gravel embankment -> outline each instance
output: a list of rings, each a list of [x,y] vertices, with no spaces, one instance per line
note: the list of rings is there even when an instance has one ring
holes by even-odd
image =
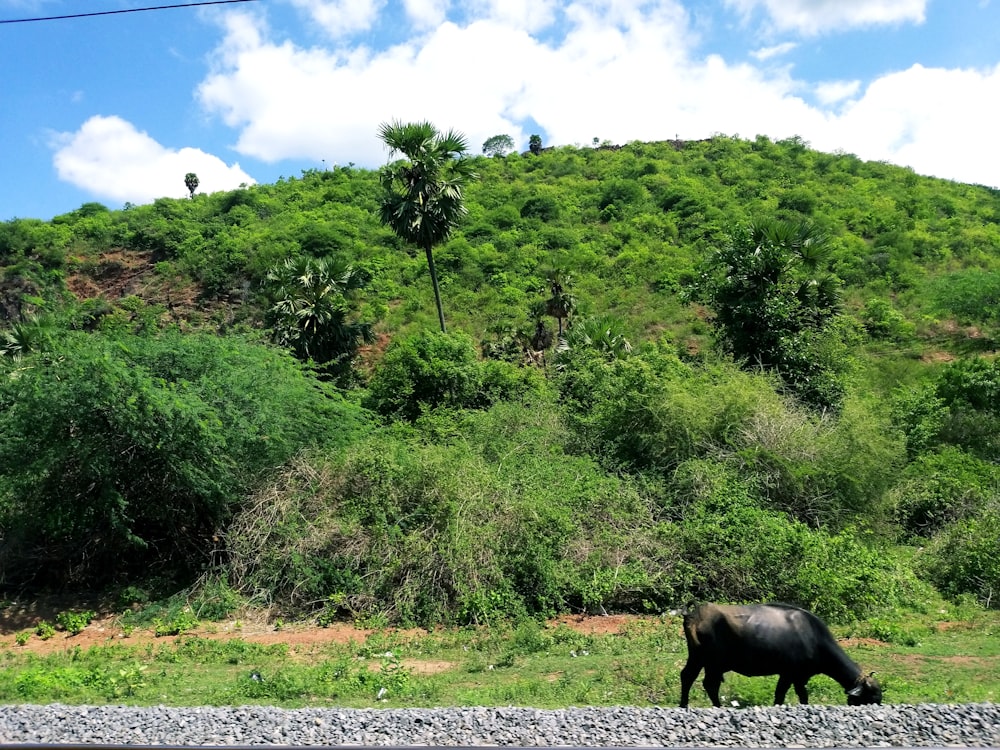
[[[182,745],[302,745],[575,746],[762,747],[847,748],[901,746],[945,747],[949,746],[1000,747],[1000,704],[959,705],[798,706],[738,709],[615,708],[578,708],[563,710],[539,710],[527,708],[352,709],[311,709],[285,710],[267,707],[205,708],[39,705],[0,705],[0,743]]]

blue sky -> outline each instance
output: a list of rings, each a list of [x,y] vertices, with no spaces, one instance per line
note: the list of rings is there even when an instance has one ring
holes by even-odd
[[[1000,93],[1000,0],[253,0],[232,4],[125,13],[77,19],[0,24],[0,218],[50,218],[96,200],[112,208],[186,195],[184,174],[194,171],[204,193],[301,174],[301,170],[343,163],[375,168],[387,160],[376,130],[385,120],[425,120],[464,132],[475,152],[490,135],[509,133],[523,150],[533,132],[547,145],[590,145],[595,137],[615,143],[728,135],[802,138],[818,149],[906,165],[918,173],[1000,187],[1000,147],[996,146]],[[0,0],[0,21],[190,3],[197,0]]]

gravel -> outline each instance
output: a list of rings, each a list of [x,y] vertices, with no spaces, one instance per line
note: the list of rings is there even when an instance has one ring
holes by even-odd
[[[526,708],[340,709],[307,709],[287,710],[262,706],[181,708],[160,706],[154,707],[41,705],[0,705],[0,743],[176,745],[297,745],[487,746],[724,747],[841,748],[907,746],[940,747],[1000,747],[1000,704],[984,703],[959,705],[793,706],[758,708],[691,709],[618,707],[541,710]]]

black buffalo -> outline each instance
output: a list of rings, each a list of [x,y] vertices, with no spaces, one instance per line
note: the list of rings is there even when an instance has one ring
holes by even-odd
[[[846,691],[848,705],[881,704],[882,690],[872,674],[865,675],[840,647],[824,622],[810,612],[793,606],[778,604],[743,606],[704,604],[684,616],[684,631],[688,648],[688,660],[681,672],[681,707],[687,707],[690,689],[701,670],[705,671],[703,684],[714,706],[720,706],[719,691],[725,672],[732,671],[748,676],[779,675],[774,700],[776,706],[782,704],[790,686],[794,687],[801,704],[808,703],[807,683],[813,675],[824,674],[838,682]]]

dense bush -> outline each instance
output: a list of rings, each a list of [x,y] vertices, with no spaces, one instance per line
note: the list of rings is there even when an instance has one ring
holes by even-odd
[[[721,347],[747,368],[767,368],[779,374],[793,393],[806,403],[821,408],[838,407],[844,394],[843,374],[849,361],[846,346],[839,345],[842,331],[834,324],[840,308],[840,281],[827,270],[831,249],[828,235],[810,223],[763,218],[733,230],[730,240],[717,249],[705,262],[700,277],[689,292],[692,299],[704,302],[714,310],[716,335]]]
[[[995,608],[1000,606],[1000,557],[996,554],[1000,546],[1000,504],[995,496],[986,509],[977,516],[957,521],[935,536],[918,560],[917,570],[946,595],[955,597],[965,594],[973,595],[982,605]]]
[[[592,461],[565,455],[561,452],[562,431],[550,407],[538,402],[529,412],[516,405],[501,405],[483,414],[466,413],[453,428],[463,438],[441,442],[441,414],[430,429],[440,438],[430,445],[417,432],[398,427],[350,448],[342,459],[304,461],[265,491],[234,523],[229,542],[233,553],[231,578],[250,598],[272,597],[284,608],[306,610],[327,606],[357,618],[406,623],[483,622],[529,614],[549,615],[575,606],[637,607],[662,605],[674,596],[671,547],[659,544],[653,533],[655,507],[636,485],[603,473]]]
[[[100,585],[146,575],[178,575],[182,580],[212,562],[212,549],[221,549],[220,535],[231,515],[259,478],[309,444],[339,445],[353,439],[363,423],[360,411],[321,386],[286,354],[242,339],[173,334],[149,338],[66,333],[46,351],[27,358],[0,379],[0,528],[4,529],[0,560],[4,584]]]
[[[761,507],[755,497],[754,484],[721,463],[700,459],[685,463],[677,472],[676,492],[683,509],[677,521],[661,527],[659,534],[666,541],[680,540],[681,569],[690,571],[684,594],[696,600],[747,601],[781,600],[804,606],[832,621],[846,622],[918,600],[919,585],[908,571],[897,563],[884,542],[864,537],[850,527],[834,534],[822,529],[814,530],[783,513]]]
[[[0,349],[5,363],[0,393],[0,569],[4,578],[97,581],[96,570],[124,579],[145,564],[197,572],[218,541],[242,538],[225,523],[267,473],[305,445],[351,434],[358,415],[285,357],[247,343],[172,334],[161,346],[129,335],[168,327],[217,333],[266,327],[268,298],[260,287],[269,270],[287,258],[324,258],[370,272],[373,280],[352,303],[349,320],[374,321],[379,342],[394,342],[381,362],[381,346],[365,349],[342,383],[372,385],[351,394],[385,416],[385,432],[352,447],[346,459],[320,449],[254,501],[276,543],[250,590],[298,604],[423,620],[442,612],[459,622],[588,605],[652,609],[702,590],[729,598],[774,593],[846,618],[839,601],[866,612],[865,585],[886,603],[911,586],[867,535],[872,528],[893,539],[939,540],[982,518],[996,493],[992,465],[1000,455],[999,376],[991,358],[942,366],[952,357],[993,348],[1000,191],[914,176],[910,170],[809,150],[801,140],[718,138],[598,148],[556,147],[527,157],[472,158],[483,180],[467,186],[468,215],[438,252],[440,283],[459,336],[432,339],[415,333],[433,325],[425,259],[378,222],[378,172],[348,167],[314,170],[267,185],[111,211],[92,203],[48,222],[22,218],[0,224]],[[572,274],[574,305],[559,343],[535,327],[538,309],[547,309],[546,267]],[[710,507],[684,484],[684,469],[700,462],[727,473],[734,502]],[[733,233],[756,216],[776,216],[794,230],[806,216],[824,244],[798,233]],[[508,548],[471,549],[472,531],[455,531],[471,517]],[[432,549],[402,506],[442,522]],[[351,506],[325,485],[364,476]],[[528,342],[545,353],[538,370],[516,367]],[[471,345],[494,335],[491,355],[508,363],[482,362]],[[558,389],[559,405],[533,399],[546,391],[543,372]],[[782,578],[754,527],[790,568]],[[716,544],[720,558],[698,557],[698,540]],[[63,337],[67,330],[100,330],[95,339]],[[360,507],[397,519],[379,526]],[[890,423],[880,402],[893,392]],[[319,360],[312,340],[299,353]],[[838,314],[841,290],[851,315]]]
[[[954,446],[943,446],[937,451],[920,455],[906,467],[901,480],[891,491],[895,520],[904,536],[929,538],[955,522],[978,515],[989,501],[1000,498],[1000,466],[977,458]]]
[[[871,298],[866,302],[861,315],[862,325],[870,337],[877,340],[906,341],[911,340],[915,332],[915,325],[906,320],[902,313],[896,310],[888,300],[881,298]]]
[[[964,323],[995,324],[1000,318],[1000,273],[994,270],[989,271],[979,268],[971,268],[934,278],[929,284],[930,296],[936,306],[937,311],[955,316]]]
[[[935,384],[935,394],[947,408],[947,415],[940,432],[940,441],[957,445],[986,460],[997,460],[1000,456],[1000,362],[980,357],[957,360],[944,367]]]
[[[485,408],[498,401],[519,397],[540,389],[542,382],[534,371],[501,361],[480,360],[471,337],[462,333],[422,333],[393,341],[378,365],[368,385],[368,396],[365,403],[371,409],[388,417],[412,421],[428,410],[438,408]]]
[[[762,503],[815,526],[826,524],[837,527],[853,523],[878,523],[883,509],[880,499],[903,461],[903,445],[888,428],[888,418],[871,403],[849,399],[837,415],[817,415],[776,394],[770,379],[742,371],[731,365],[696,366],[684,363],[668,351],[649,348],[622,359],[579,358],[569,361],[558,382],[581,446],[610,469],[652,473],[663,478],[671,475],[678,465],[691,458],[716,457],[737,469],[753,484]]]

